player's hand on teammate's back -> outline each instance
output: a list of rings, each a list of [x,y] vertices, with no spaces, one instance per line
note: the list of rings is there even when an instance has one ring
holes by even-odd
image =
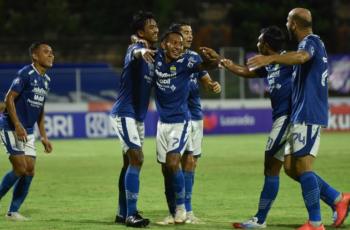
[[[247,64],[250,71],[252,71],[260,68],[261,67],[271,64],[271,60],[270,56],[258,55],[255,56],[251,58],[249,58]]]
[[[26,131],[21,124],[16,124],[15,127],[15,133],[18,139],[19,140],[25,142],[27,142],[27,133]]]
[[[45,153],[51,153],[53,148],[52,149],[52,145],[50,141],[46,138],[42,138],[41,141],[45,149]]]
[[[156,51],[154,50],[148,49],[144,48],[146,49],[142,49],[141,52],[142,57],[146,62],[153,63],[154,61],[154,56]]]
[[[141,39],[135,35],[132,35],[131,38],[130,37],[132,43],[134,44],[136,43],[143,44],[145,48],[149,48],[148,43],[146,40],[142,39]]]
[[[221,84],[220,86],[219,82],[215,81],[213,81],[209,83],[210,85],[210,89],[211,87],[212,92],[217,94],[221,92]]]

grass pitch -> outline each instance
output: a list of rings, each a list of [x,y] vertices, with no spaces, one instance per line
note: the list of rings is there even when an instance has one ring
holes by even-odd
[[[37,142],[38,152],[36,175],[33,181],[30,193],[21,209],[21,213],[31,218],[30,222],[16,223],[7,221],[4,217],[12,194],[8,193],[0,202],[0,229],[32,230],[67,229],[97,230],[102,229],[125,229],[127,227],[113,224],[117,203],[117,182],[121,164],[121,152],[119,142],[113,139],[106,140],[82,140],[54,141],[54,152],[49,155],[44,154],[41,145]],[[146,139],[145,148],[145,161],[141,176],[141,184],[138,209],[143,211],[145,217],[150,218],[152,222],[150,229],[198,229],[202,230],[223,229],[231,229],[231,222],[244,220],[255,214],[263,181],[263,154],[267,136],[261,135],[205,136],[203,146],[203,157],[200,159],[196,174],[193,196],[193,207],[195,214],[203,220],[206,224],[198,225],[158,226],[153,223],[164,218],[167,214],[161,171],[155,157],[155,138]],[[321,144],[318,158],[315,165],[316,172],[339,191],[350,191],[350,133],[335,134],[324,133],[321,138]],[[294,229],[307,219],[307,214],[303,202],[299,185],[281,173],[280,186],[280,191],[267,220],[268,228],[273,230]],[[0,156],[0,169],[1,177],[11,167],[2,149]],[[331,225],[331,211],[326,205],[322,204],[322,214],[325,225]],[[347,220],[344,229],[350,229],[350,220]]]

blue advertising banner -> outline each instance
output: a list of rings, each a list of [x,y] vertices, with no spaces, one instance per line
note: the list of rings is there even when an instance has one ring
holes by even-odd
[[[45,117],[45,125],[48,137],[56,139],[77,138],[100,138],[115,137],[116,134],[112,127],[108,112],[68,112],[64,113],[47,113]],[[270,109],[232,109],[230,110],[209,110],[205,111],[204,122],[204,130],[206,134],[252,133],[267,132],[271,129],[272,120]],[[158,118],[158,114],[154,111],[150,111],[147,116],[145,122],[145,136],[155,136]]]

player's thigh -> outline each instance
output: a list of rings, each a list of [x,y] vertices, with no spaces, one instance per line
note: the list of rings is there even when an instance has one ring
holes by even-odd
[[[0,130],[0,136],[3,143],[6,151],[10,156],[19,155],[23,155],[25,151],[25,142],[22,141],[18,139],[14,131],[12,131],[2,130],[4,129]]]
[[[110,117],[112,124],[113,127],[116,132],[119,139],[122,147],[123,153],[125,153],[130,149],[141,149],[142,147],[140,135],[137,125],[137,121],[135,119],[128,117]]]
[[[157,161],[160,163],[165,164],[166,162],[167,146],[167,142],[168,132],[170,129],[170,125],[165,123],[163,123],[160,121],[158,121],[157,125],[156,144]]]
[[[273,125],[270,133],[268,139],[265,150],[265,155],[267,155],[275,158],[282,162],[284,161],[284,157],[287,153],[286,152],[286,146],[290,128],[290,121],[288,116],[284,116],[277,118],[273,123]]]
[[[28,175],[34,176],[35,171],[35,167],[36,159],[35,157],[26,155],[25,157],[26,165],[26,171]]]
[[[296,124],[292,124],[290,130],[290,134],[288,138],[288,141],[290,145],[291,150],[291,154],[295,157],[303,157],[309,155],[315,157],[317,156],[320,142],[320,136],[321,126],[317,125]]]
[[[184,152],[188,143],[188,142],[190,135],[191,128],[191,124],[189,121],[185,121],[182,123],[178,123],[170,124],[168,133],[167,142],[167,153],[179,153],[182,155]]]
[[[192,147],[193,156],[197,158],[201,156],[202,152],[203,131],[203,120],[196,120],[191,122],[192,127],[191,128],[191,134],[190,136]]]

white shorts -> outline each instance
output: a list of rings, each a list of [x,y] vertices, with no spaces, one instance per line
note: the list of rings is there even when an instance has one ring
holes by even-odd
[[[157,154],[157,158],[158,162],[162,163],[166,163],[166,157],[167,153],[178,153],[183,154],[186,148],[191,149],[191,147],[186,145],[191,143],[188,141],[191,128],[191,124],[189,121],[185,121],[182,123],[163,123],[160,121],[158,121],[157,128],[156,144]]]
[[[202,152],[201,145],[202,147],[203,133],[203,120],[191,120],[191,125],[190,136],[189,141],[190,143],[186,149],[186,151],[190,151],[193,152],[193,156],[198,157],[200,157]],[[188,149],[191,148],[193,149]]]
[[[318,151],[320,143],[320,134],[321,126],[319,125],[294,124],[293,125],[292,123],[290,130],[290,132],[288,138],[289,145],[291,153],[294,156],[305,156],[310,154],[311,155],[315,157],[317,156]]]
[[[129,149],[141,149],[144,141],[145,130],[144,127],[144,122],[140,122],[135,120],[134,118],[128,117],[110,117],[112,125],[118,136],[121,143],[123,153],[125,154]]]
[[[31,156],[36,157],[35,138],[34,134],[31,134],[27,135],[27,142],[25,142],[18,140],[15,134],[15,131],[10,131],[0,130],[0,133],[1,139],[5,147],[6,151],[9,155],[19,155],[23,154],[27,156]]]
[[[290,128],[290,121],[289,116],[281,116],[273,122],[272,129],[269,135],[268,140],[266,145],[265,154],[272,156],[279,160],[283,162],[284,160],[285,155],[286,155],[290,154],[288,144],[289,146],[288,140],[287,142],[288,135]]]

